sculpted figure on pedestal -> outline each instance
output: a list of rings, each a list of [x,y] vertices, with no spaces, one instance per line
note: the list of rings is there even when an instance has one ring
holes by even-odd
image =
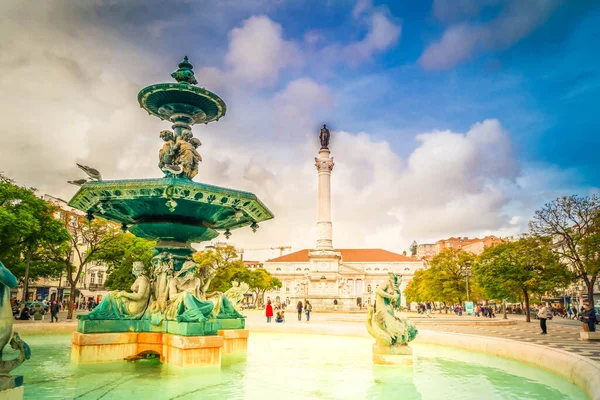
[[[137,261],[133,263],[132,274],[137,277],[131,288],[132,292],[120,291],[111,291],[104,297],[98,306],[87,315],[88,318],[93,320],[114,319],[140,319],[146,310],[150,298],[151,290],[150,280],[146,274],[144,263]]]
[[[169,299],[165,314],[166,320],[175,320],[179,322],[201,322],[211,317],[214,306],[212,302],[201,300],[202,296],[200,290],[202,283],[201,279],[195,276],[197,264],[191,259],[183,263],[182,267],[169,282]]]
[[[249,285],[245,282],[232,281],[232,288],[228,289],[224,294],[231,302],[237,311],[241,311],[241,303],[244,297],[245,293],[247,293],[249,289]]]
[[[376,313],[370,306],[367,321],[367,330],[377,341],[389,346],[398,344],[402,345],[406,345],[416,337],[417,331],[413,324],[406,319],[394,316],[394,309],[398,307],[401,298],[400,287],[400,282],[398,276],[393,273],[388,273],[389,279],[384,285],[379,286],[376,290],[376,299],[377,309]]]
[[[330,133],[328,129],[325,124],[324,124],[322,129],[321,129],[319,137],[321,145],[321,148],[328,148],[330,139]]]
[[[14,319],[10,302],[10,289],[16,287],[18,282],[15,276],[0,262],[0,380],[2,375],[7,375],[12,370],[18,367],[24,361],[30,358],[30,350],[28,345],[19,337],[18,333],[12,333],[12,328]],[[2,360],[2,352],[4,348],[10,340],[10,345],[13,350],[19,350],[19,355],[14,360]]]
[[[174,268],[174,261],[172,256],[168,252],[163,252],[152,259],[153,269],[153,285],[152,289],[153,299],[148,309],[149,313],[164,312],[166,308],[169,295],[169,283],[173,276]]]

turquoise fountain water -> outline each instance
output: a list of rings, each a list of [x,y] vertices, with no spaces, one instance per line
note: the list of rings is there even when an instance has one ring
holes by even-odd
[[[346,337],[307,335],[254,333],[250,336],[247,358],[224,357],[223,368],[182,369],[162,364],[156,360],[110,363],[80,366],[70,366],[70,335],[28,336],[28,342],[36,356],[14,372],[24,375],[26,382],[25,399],[284,399],[288,400],[303,399],[421,399],[425,400],[442,399],[536,399],[543,400],[588,398],[579,388],[551,373],[517,362],[480,354],[432,346],[414,345],[415,363],[413,368],[374,366],[371,361],[371,339]]]

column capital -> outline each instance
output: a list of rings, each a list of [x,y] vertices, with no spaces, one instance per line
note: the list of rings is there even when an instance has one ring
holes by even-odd
[[[322,158],[316,157],[315,160],[315,165],[319,173],[320,172],[331,172],[334,166],[334,162],[333,158]]]

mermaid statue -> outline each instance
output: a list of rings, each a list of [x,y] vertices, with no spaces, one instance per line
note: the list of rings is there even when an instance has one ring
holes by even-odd
[[[29,359],[31,354],[29,346],[19,337],[18,333],[12,332],[12,328],[14,319],[10,302],[10,289],[16,287],[18,283],[17,279],[0,261],[0,391],[15,386],[13,377],[8,377],[9,372],[22,364],[25,360]],[[19,351],[19,355],[15,359],[9,360],[2,360],[2,352],[7,343],[10,343],[11,349]]]
[[[136,279],[131,288],[132,292],[122,291],[111,291],[104,297],[97,307],[92,310],[86,317],[92,320],[135,320],[140,319],[146,310],[150,297],[151,288],[150,281],[146,273],[144,264],[139,261],[133,262],[133,268],[132,272]]]
[[[400,283],[397,275],[393,273],[388,273],[389,279],[384,285],[379,286],[376,290],[376,296],[377,312],[370,306],[367,321],[367,331],[380,343],[387,346],[402,345],[406,345],[415,338],[418,332],[412,323],[405,319],[394,316],[394,309],[397,308],[401,298],[400,291]]]

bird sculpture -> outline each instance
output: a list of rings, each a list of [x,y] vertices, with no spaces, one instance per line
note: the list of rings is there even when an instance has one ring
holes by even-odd
[[[78,163],[76,165],[88,175],[91,179],[100,181],[102,179],[101,175],[99,171],[91,167],[82,165]]]
[[[89,180],[87,179],[79,179],[77,180],[73,180],[67,181],[67,183],[72,184],[77,186],[81,186]]]
[[[184,170],[183,169],[180,165],[166,165],[161,169],[165,172],[170,174],[174,176],[177,175],[181,174]]]

